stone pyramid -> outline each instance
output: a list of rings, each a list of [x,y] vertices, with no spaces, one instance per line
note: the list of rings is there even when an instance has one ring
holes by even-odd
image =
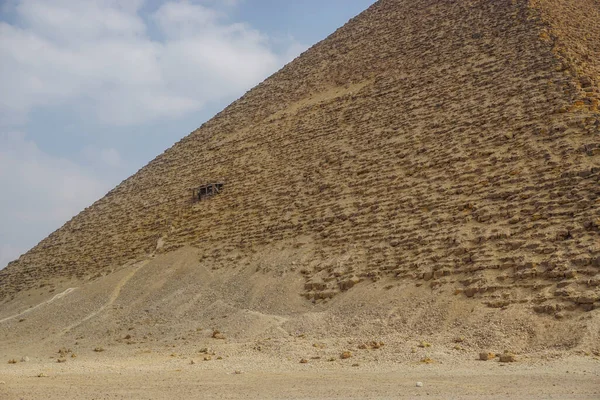
[[[303,281],[296,292],[304,302],[321,303],[346,295],[364,283],[407,284],[420,291],[467,297],[491,307],[505,308],[520,302],[535,311],[559,316],[600,308],[600,3],[596,0],[412,0],[381,0],[253,89],[145,166],[0,272],[0,305],[55,280],[95,281],[134,262],[191,247],[198,251],[198,265],[220,272],[256,265],[256,274],[294,273]],[[198,199],[198,187],[212,182],[224,183],[218,193]]]

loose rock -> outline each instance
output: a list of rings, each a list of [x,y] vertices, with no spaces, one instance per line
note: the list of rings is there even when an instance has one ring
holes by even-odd
[[[225,339],[225,336],[218,330],[214,330],[212,336],[212,338],[217,339],[221,339],[221,340]]]
[[[499,361],[504,363],[509,362],[515,362],[516,360],[516,359],[515,355],[507,351],[504,352],[504,353],[499,356]]]

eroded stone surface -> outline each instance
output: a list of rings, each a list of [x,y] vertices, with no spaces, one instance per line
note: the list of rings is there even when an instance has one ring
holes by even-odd
[[[590,310],[600,306],[598,281],[600,277],[600,115],[598,108],[600,13],[597,1],[538,0],[462,1],[455,2],[382,0],[205,123],[0,272],[0,299],[7,302],[16,291],[31,288],[50,276],[94,278],[130,261],[190,244],[204,250],[204,258],[215,268],[230,268],[250,257],[259,257],[264,245],[311,246],[310,257],[294,268],[305,277],[304,296],[311,301],[327,300],[365,280],[389,279],[413,280],[425,290],[452,284],[458,293],[500,308],[515,302],[530,302],[535,312],[556,313],[577,309]],[[206,201],[192,203],[189,189],[204,181],[225,181],[224,192]],[[278,266],[265,262],[264,272],[277,271]]]

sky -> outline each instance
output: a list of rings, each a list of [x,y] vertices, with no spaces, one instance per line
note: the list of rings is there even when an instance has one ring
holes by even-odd
[[[372,4],[373,0],[0,0],[0,268],[17,258],[86,207],[257,84]]]

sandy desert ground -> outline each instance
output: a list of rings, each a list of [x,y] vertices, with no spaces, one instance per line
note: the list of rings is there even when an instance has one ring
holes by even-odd
[[[329,301],[311,303],[298,294],[303,280],[293,273],[279,274],[257,273],[254,265],[231,272],[212,271],[198,264],[196,250],[190,248],[134,264],[91,281],[56,281],[20,295],[0,310],[0,399],[46,399],[299,398],[303,399],[382,398],[513,398],[600,399],[600,360],[596,312],[568,314],[562,319],[537,314],[526,306],[498,309],[438,290],[424,291],[412,285],[384,281],[360,283],[350,291]],[[514,353],[517,362],[501,363],[497,357],[482,362],[478,359],[481,351]],[[350,358],[340,357],[348,350]]]
[[[600,361],[583,356],[544,362],[521,362],[508,365],[492,361],[487,362],[471,360],[426,365],[415,363],[363,363],[353,368],[353,361],[318,362],[311,360],[306,364],[299,364],[297,360],[278,362],[256,359],[199,361],[192,365],[188,358],[148,355],[143,357],[119,359],[104,356],[99,359],[59,364],[45,360],[1,366],[0,397],[5,400],[22,399],[169,399],[179,398],[262,399],[290,398],[301,399],[394,399],[399,398],[466,399],[600,399]],[[417,388],[417,382],[424,385]]]

